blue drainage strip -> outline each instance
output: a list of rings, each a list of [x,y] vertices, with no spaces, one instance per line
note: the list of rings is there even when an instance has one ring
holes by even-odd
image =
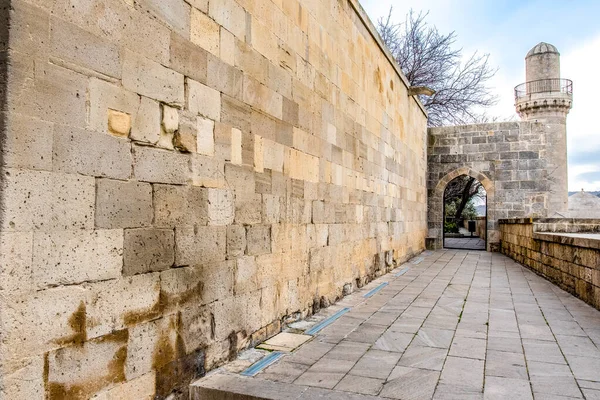
[[[282,352],[273,352],[268,355],[259,361],[254,364],[250,367],[242,372],[241,371],[241,375],[248,376],[252,377],[256,375],[264,369],[274,363],[281,358],[285,354]]]
[[[308,330],[304,332],[305,334],[310,335],[314,335],[320,331],[321,330],[328,326],[338,319],[350,310],[350,308],[344,308],[339,311],[338,312],[322,321]]]
[[[382,289],[388,285],[388,282],[384,282],[364,295],[363,297],[366,298],[370,298]]]
[[[414,259],[411,262],[411,263],[416,265],[422,262],[425,259],[422,257],[418,257]]]
[[[423,252],[422,255],[424,256],[428,256],[432,254],[433,254],[433,252],[429,250],[427,250]]]
[[[409,267],[407,267],[403,269],[396,274],[394,275],[397,277],[404,275],[407,271],[408,273]]]

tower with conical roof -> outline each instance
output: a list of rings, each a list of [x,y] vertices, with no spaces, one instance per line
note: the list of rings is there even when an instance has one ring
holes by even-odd
[[[543,159],[546,163],[545,167],[549,184],[548,193],[546,201],[549,214],[567,210],[568,204],[567,149],[566,132],[566,117],[572,106],[572,81],[560,78],[560,55],[556,47],[548,43],[542,42],[531,48],[526,57],[526,82],[515,87],[515,104],[516,110],[522,120],[531,122],[531,133],[540,135],[541,142],[545,145],[545,153]]]

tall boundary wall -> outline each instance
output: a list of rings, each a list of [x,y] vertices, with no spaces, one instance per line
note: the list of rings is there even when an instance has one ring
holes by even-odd
[[[406,84],[356,0],[0,0],[1,153],[0,280],[0,399],[99,399],[186,398],[188,382],[233,357],[238,351],[279,331],[282,322],[303,317],[388,269],[394,263],[422,251],[427,233],[426,176],[426,115],[417,100],[408,96]]]

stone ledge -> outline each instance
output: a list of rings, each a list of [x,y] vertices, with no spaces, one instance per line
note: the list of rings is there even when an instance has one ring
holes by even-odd
[[[533,232],[533,239],[549,242],[559,243],[560,244],[578,247],[600,250],[600,234],[565,233]]]

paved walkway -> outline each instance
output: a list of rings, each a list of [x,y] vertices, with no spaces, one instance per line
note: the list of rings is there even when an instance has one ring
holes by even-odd
[[[464,238],[444,238],[444,247],[447,248],[454,249],[477,250],[485,250],[486,246],[486,242],[478,237],[469,238],[471,237]]]
[[[271,399],[287,398],[306,399],[320,398],[341,399],[540,399],[600,399],[600,312],[498,253],[442,250],[418,258],[370,284],[296,327],[305,329],[346,307],[351,309],[331,325],[318,333],[311,340],[252,378],[222,371],[208,376],[199,384],[210,390],[223,390]],[[386,281],[386,286],[368,299],[363,296]]]

